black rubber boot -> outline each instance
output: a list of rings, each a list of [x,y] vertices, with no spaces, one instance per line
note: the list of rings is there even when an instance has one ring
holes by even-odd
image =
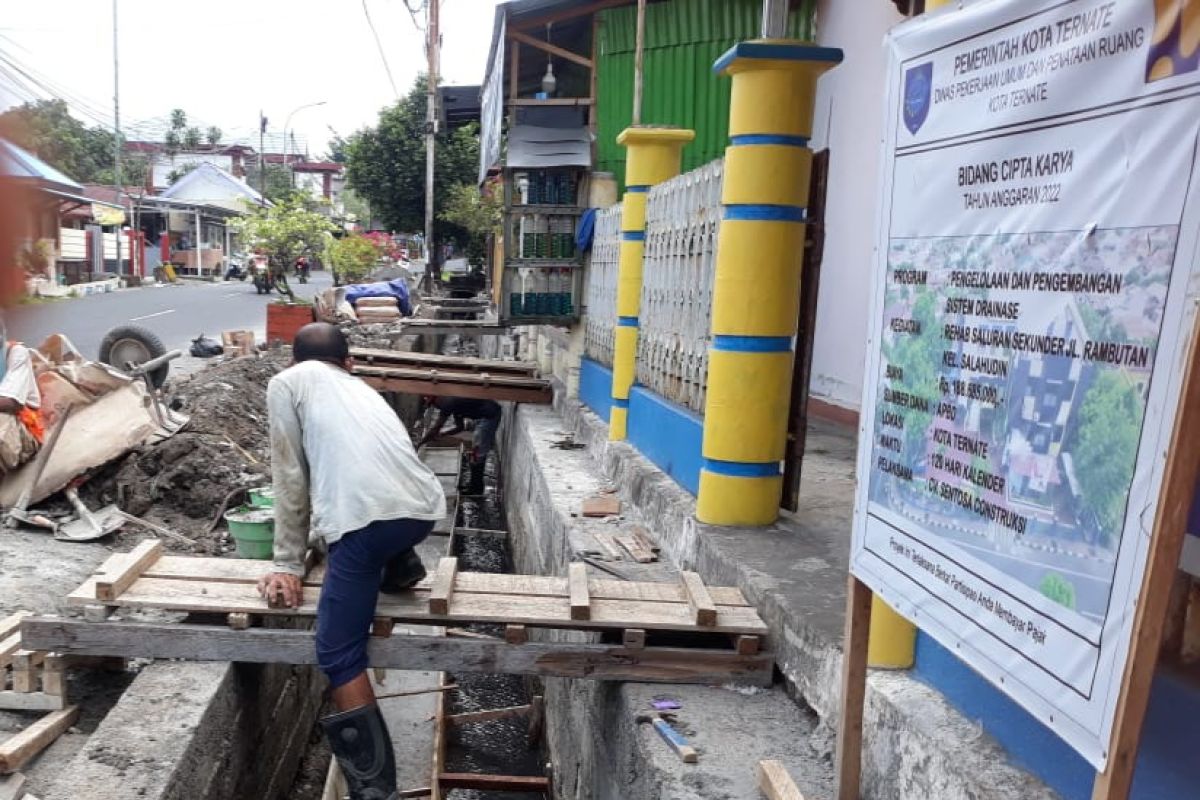
[[[385,593],[394,594],[405,592],[425,578],[427,573],[419,556],[414,549],[410,549],[392,558],[384,567],[381,584],[380,591]]]
[[[485,486],[484,479],[485,462],[481,461],[469,464],[469,480],[467,485],[463,491],[463,495],[483,495]]]
[[[388,730],[377,704],[331,715],[321,720],[322,727],[349,787],[351,800],[397,800],[398,795],[395,758]]]

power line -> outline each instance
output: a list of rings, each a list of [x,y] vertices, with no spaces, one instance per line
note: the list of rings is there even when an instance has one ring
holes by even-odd
[[[386,73],[394,95],[399,99],[399,94],[390,69],[383,46],[373,23],[367,4],[367,0],[362,0],[362,6],[366,19],[374,38]]]

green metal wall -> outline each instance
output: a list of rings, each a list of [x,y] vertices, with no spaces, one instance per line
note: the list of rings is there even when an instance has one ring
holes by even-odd
[[[684,172],[723,156],[727,142],[730,80],[713,74],[712,63],[735,43],[760,36],[762,0],[671,0],[646,6],[642,124],[676,126],[696,130],[696,139],[683,152]],[[597,119],[597,169],[614,173],[624,191],[625,151],[615,143],[619,133],[631,124],[632,110],[634,53],[636,37],[636,6],[627,6],[598,13]],[[813,39],[816,0],[805,0],[789,17],[789,36],[798,39]]]

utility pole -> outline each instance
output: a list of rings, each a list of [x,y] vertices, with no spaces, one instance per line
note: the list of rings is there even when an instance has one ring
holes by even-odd
[[[264,207],[266,202],[265,195],[266,169],[264,138],[268,121],[260,107],[260,125],[259,171],[260,173],[259,178],[260,202]]]
[[[113,27],[114,119],[114,175],[115,197],[124,215],[124,205],[120,202],[123,188],[122,173],[122,142],[119,111],[118,7],[118,0],[113,0],[112,5]],[[120,274],[121,270],[122,250],[122,237],[124,221],[116,226],[115,238],[116,242],[116,273]],[[103,253],[103,234],[101,234],[101,253]]]
[[[633,105],[631,123],[634,127],[641,124],[641,118],[644,72],[644,47],[646,0],[639,0],[637,8],[635,44],[635,65]]]
[[[426,138],[425,240],[426,252],[426,270],[428,290],[432,291],[435,280],[437,259],[433,233],[434,215],[435,138],[437,130],[437,101],[440,58],[439,0],[427,0],[428,4],[427,37],[428,72]]]

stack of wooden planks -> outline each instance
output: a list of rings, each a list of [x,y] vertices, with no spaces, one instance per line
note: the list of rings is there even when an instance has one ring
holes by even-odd
[[[30,616],[29,612],[19,611],[0,622],[0,709],[26,711],[57,711],[66,708],[65,658],[60,654],[26,648],[22,642],[19,628],[21,621]]]
[[[397,669],[468,671],[686,683],[770,683],[773,660],[761,650],[767,627],[736,587],[706,587],[697,575],[686,573],[678,583],[645,583],[590,578],[577,566],[565,577],[460,572],[454,558],[445,558],[429,578],[405,595],[380,595],[377,614],[392,621],[431,625],[502,624],[513,629],[566,629],[604,633],[601,642],[581,643],[529,641],[527,636],[492,640],[400,635],[372,640],[370,651],[373,666]],[[163,555],[159,542],[144,542],[131,553],[112,555],[99,571],[68,597],[68,604],[92,608],[91,619],[103,619],[105,609],[124,607],[207,613],[242,614],[252,620],[264,616],[315,617],[323,572],[319,566],[306,578],[304,603],[297,609],[270,609],[257,593],[255,583],[271,567],[267,562]],[[30,617],[21,622],[24,638],[39,648],[64,652],[127,656],[311,664],[314,658],[311,631],[186,625],[149,625],[121,622],[92,623],[48,617]],[[670,632],[672,647],[655,645],[657,632]]]
[[[522,362],[446,356],[391,350],[352,348],[353,373],[378,390],[396,392],[546,404],[553,400],[550,382],[538,377],[536,366]]]

